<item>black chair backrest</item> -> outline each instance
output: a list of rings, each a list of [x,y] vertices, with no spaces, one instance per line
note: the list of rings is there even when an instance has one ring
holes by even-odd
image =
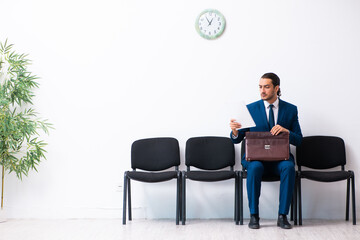
[[[185,163],[188,167],[192,166],[200,169],[207,170],[216,170],[221,169],[227,167],[233,167],[235,164],[235,152],[234,145],[230,139],[226,137],[194,137],[187,140],[186,145],[186,152],[185,156],[186,160]]]
[[[332,168],[338,166],[344,166],[346,163],[345,146],[344,142],[341,138],[337,137],[329,136],[307,136],[309,137],[304,137],[300,146],[296,148],[296,160],[298,166],[303,166],[315,169],[325,169]]]
[[[167,169],[174,166],[179,166],[180,164],[179,143],[177,139],[173,138],[150,138],[148,139],[141,139],[136,141],[132,144],[131,153],[131,164],[133,169],[140,169],[150,171],[159,171]]]

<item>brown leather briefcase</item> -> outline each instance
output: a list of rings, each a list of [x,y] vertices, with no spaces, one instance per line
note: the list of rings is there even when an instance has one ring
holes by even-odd
[[[273,135],[269,132],[246,132],[245,145],[245,157],[247,161],[259,160],[262,161],[272,161],[289,160],[289,133],[282,132],[276,136]]]

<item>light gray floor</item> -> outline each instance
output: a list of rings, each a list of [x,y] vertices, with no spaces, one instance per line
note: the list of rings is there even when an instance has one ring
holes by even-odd
[[[113,220],[111,219],[81,219],[77,220],[8,220],[4,223],[0,223],[0,240],[92,240],[97,239],[101,240],[130,239],[138,240],[147,239],[194,239],[198,240],[219,239],[242,239],[249,240],[292,239],[317,240],[321,239],[332,240],[353,240],[360,239],[360,225],[353,226],[351,221],[347,222],[343,220],[329,221],[331,220],[310,220],[304,219],[303,226],[296,226],[290,230],[285,230],[281,229],[276,226],[276,220],[261,220],[261,228],[258,230],[252,230],[247,227],[248,220],[246,218],[244,226],[235,225],[231,219],[220,220],[195,220],[189,219],[185,226],[180,225],[176,226],[174,220],[134,220],[122,226],[122,219]]]

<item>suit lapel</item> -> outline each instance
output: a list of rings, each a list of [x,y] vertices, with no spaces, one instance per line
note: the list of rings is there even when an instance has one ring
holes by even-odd
[[[279,104],[278,117],[277,124],[281,125],[284,115],[285,111],[285,105],[283,101],[282,102],[280,98],[279,100]]]

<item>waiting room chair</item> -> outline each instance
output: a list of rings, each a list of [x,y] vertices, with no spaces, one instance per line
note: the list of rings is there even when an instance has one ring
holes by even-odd
[[[177,185],[176,194],[176,224],[179,225],[181,201],[180,197],[181,173],[179,170],[180,161],[179,146],[178,140],[174,138],[150,138],[148,139],[143,139],[135,141],[132,145],[131,150],[131,165],[132,171],[125,171],[124,176],[123,203],[123,224],[126,224],[126,210],[127,192],[128,194],[128,200],[129,220],[132,220],[131,207],[131,195],[130,180],[135,180],[150,183],[154,183],[166,181],[173,179],[177,180],[176,187]],[[167,170],[173,167],[176,168],[173,170]],[[144,170],[142,171],[137,171],[137,169]]]
[[[238,175],[233,168],[235,164],[235,152],[233,143],[228,137],[194,137],[187,140],[186,145],[185,164],[188,170],[182,172],[182,224],[185,225],[186,217],[186,178],[194,181],[211,182],[227,180],[234,178],[235,180],[235,196],[234,219],[238,225]],[[190,169],[192,167],[198,170]],[[223,170],[227,168],[231,168],[228,170]]]
[[[298,168],[297,178],[299,203],[299,225],[302,225],[301,186],[301,179],[305,178],[309,180],[321,182],[333,182],[347,180],[346,207],[345,218],[348,222],[349,218],[350,185],[351,185],[352,199],[352,211],[353,225],[356,225],[355,189],[355,177],[354,172],[350,170],[346,171],[345,168],[346,163],[345,144],[342,138],[331,136],[309,136],[303,138],[302,144],[296,149],[297,162]],[[340,167],[341,169],[336,171],[334,170],[329,171],[330,168]],[[306,167],[311,170],[303,170],[302,167]]]
[[[243,179],[247,179],[247,172],[245,168],[243,167],[239,174],[240,198],[239,196],[240,207],[239,211],[240,225],[243,225]],[[297,206],[296,199],[297,199],[296,194],[296,184],[295,184],[293,197],[292,200],[290,208],[290,220],[294,220],[294,225],[297,225],[297,219],[296,204]],[[280,176],[276,175],[264,175],[263,174],[262,181],[267,182],[273,182],[280,181]],[[241,144],[241,159],[242,159],[245,153],[245,139],[244,139]]]

